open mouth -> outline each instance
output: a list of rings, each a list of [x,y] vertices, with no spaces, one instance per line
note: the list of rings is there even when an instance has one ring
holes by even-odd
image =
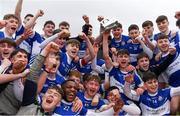
[[[46,103],[51,104],[53,101],[53,99],[51,98],[47,98],[46,101]]]
[[[4,57],[5,56],[9,55],[9,52],[3,52]]]
[[[11,27],[11,30],[15,31],[17,29],[15,27]]]
[[[72,55],[76,55],[78,53],[75,51],[71,51]]]
[[[53,68],[56,68],[58,66],[55,64],[53,64]]]
[[[91,89],[89,90],[91,94],[95,93],[96,91]]]
[[[123,61],[119,63],[122,65],[126,65],[127,62]]]

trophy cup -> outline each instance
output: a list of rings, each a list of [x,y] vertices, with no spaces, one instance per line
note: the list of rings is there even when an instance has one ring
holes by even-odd
[[[104,19],[100,22],[102,30],[101,32],[107,31],[110,30],[118,25],[118,20],[114,18],[109,19],[105,18],[107,19]]]

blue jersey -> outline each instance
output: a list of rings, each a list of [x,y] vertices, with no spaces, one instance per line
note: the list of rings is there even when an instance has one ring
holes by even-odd
[[[39,33],[35,32],[33,32],[33,35],[28,38],[19,45],[20,48],[25,49],[30,55],[29,62],[30,66],[34,61],[36,57],[40,52],[41,50],[39,46],[44,40],[44,39]],[[16,34],[16,38],[17,37],[22,34],[24,33],[25,29],[23,25],[17,30]]]
[[[131,39],[130,41],[129,39],[127,46],[126,44],[126,49],[127,49],[130,55],[130,63],[134,66],[138,65],[137,64],[137,57],[139,54],[139,53],[143,52],[143,49],[140,43],[132,43]]]
[[[123,92],[123,90],[125,82],[125,76],[129,73],[127,72],[123,72],[118,68],[113,67],[109,73],[110,79],[110,85],[113,86],[117,86],[119,88],[120,92]],[[133,89],[137,88],[144,85],[143,84],[143,83],[141,79],[137,73],[134,73],[134,81],[131,85],[131,89]]]
[[[175,47],[176,47],[176,54],[173,61],[167,68],[167,69],[162,73],[168,77],[165,78],[168,78],[168,82],[170,86],[175,87],[176,87],[180,86],[180,77],[179,79],[180,75],[179,77],[180,73],[180,48],[178,43]],[[161,62],[165,60],[166,58],[167,57],[162,57]]]
[[[91,73],[93,71],[91,67],[91,63],[89,63],[86,65],[78,68],[78,69],[80,72],[86,74],[87,73]],[[101,66],[106,63],[105,62],[105,61],[101,59],[97,59],[96,64],[96,65]]]
[[[78,92],[77,97],[78,95],[78,98],[82,101],[83,105],[83,107],[85,107],[87,109],[96,110],[101,108],[101,106],[102,106],[106,103],[104,101],[100,99],[97,105],[96,106],[92,106],[91,103],[92,103],[92,99],[86,98],[84,94],[84,92]]]
[[[158,90],[158,92],[154,95],[147,94],[149,93],[146,90],[143,94],[143,95],[140,96],[139,101],[143,116],[144,115],[162,115],[169,114],[170,112],[170,102],[171,98],[170,93],[170,89],[168,88],[169,89]]]
[[[58,72],[61,76],[66,78],[67,79],[66,77],[67,77],[68,74],[70,70],[77,69],[80,67],[80,61],[76,62],[72,61],[74,60],[70,58],[67,54],[68,53],[65,53],[61,52],[60,55],[60,61],[61,61],[60,65],[58,69]]]
[[[65,116],[69,115],[73,116],[74,115],[86,115],[87,111],[88,110],[84,108],[80,109],[82,110],[78,112],[73,112],[72,109],[73,104],[71,103],[65,102],[67,101],[62,100],[61,103],[61,104],[58,108],[57,106],[54,112],[54,115],[63,115],[61,116],[67,115]]]
[[[177,43],[177,41],[179,41],[178,32],[176,32],[176,35],[172,37],[171,35],[172,32],[171,31],[169,32],[168,37],[169,37],[169,40],[172,45],[175,45]],[[154,40],[156,40],[157,41],[157,39],[161,33],[158,33],[154,35]],[[178,39],[178,40],[177,40]]]
[[[60,85],[65,81],[64,78],[56,74],[56,76],[54,80],[51,80],[47,78],[40,93],[40,96],[43,96],[46,92],[50,86],[55,85]]]
[[[29,63],[31,65],[34,61],[37,55],[40,53],[41,49],[39,46],[40,46],[40,45],[44,40],[44,38],[38,33],[36,31],[33,37],[28,39],[28,41],[31,47],[31,55]]]
[[[5,33],[6,32],[0,31],[0,39],[2,39],[6,37],[8,37]],[[13,37],[9,37],[10,38],[14,40],[16,39]]]
[[[22,40],[22,43],[20,43],[19,47],[25,50],[30,54],[31,54],[31,46],[29,42],[30,41],[28,37],[27,40],[26,38],[23,42]],[[16,31],[16,35],[15,37],[17,40],[17,37],[23,34],[25,30],[24,26],[22,24],[19,29]],[[29,59],[30,59],[30,58],[29,57]]]
[[[117,50],[121,49],[125,49],[125,47],[129,39],[129,37],[124,35],[122,35],[120,40],[116,40],[114,37],[111,41],[110,47],[112,48],[112,47],[117,49]]]

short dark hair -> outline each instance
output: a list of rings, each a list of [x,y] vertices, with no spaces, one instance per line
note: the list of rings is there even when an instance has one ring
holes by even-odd
[[[138,62],[141,58],[145,58],[144,57],[149,59],[150,60],[149,56],[144,52],[140,52],[142,53],[138,54],[137,59]]]
[[[48,24],[50,24],[54,26],[55,28],[55,23],[51,20],[49,20],[44,23],[44,27]]]
[[[3,20],[7,20],[11,18],[16,19],[19,23],[19,18],[14,14],[6,14],[5,16],[4,14]]]
[[[24,18],[24,19],[28,17],[34,17],[34,15],[32,14],[26,14]]]
[[[93,81],[91,80],[97,81],[100,85],[101,83],[101,78],[97,75],[92,74],[88,76],[86,80],[86,82]]]
[[[176,22],[176,25],[179,29],[180,27],[180,20],[179,18]]]
[[[131,24],[128,28],[128,32],[130,32],[132,30],[139,30],[139,29],[138,25],[134,24]]]
[[[17,49],[11,53],[10,58],[11,58],[20,52],[26,54],[28,58],[28,52],[25,50],[21,48],[19,48]]]
[[[163,39],[168,39],[169,38],[168,35],[164,34],[160,34],[157,38],[157,41]]]
[[[116,86],[111,86],[107,91],[108,93],[115,89],[119,90],[120,89]]]
[[[10,38],[6,38],[8,37],[1,39],[0,40],[0,44],[3,43],[7,43],[11,45],[15,48],[16,48],[16,45],[15,41]]]
[[[157,17],[156,22],[156,23],[163,22],[161,21],[167,20],[168,22],[168,20],[167,16],[163,15],[161,15]]]
[[[74,39],[71,39],[67,41],[66,44],[67,45],[72,44],[76,44],[76,45],[80,46],[80,42],[78,40]]]
[[[48,88],[49,89],[53,89],[57,91],[57,92],[63,96],[64,94],[64,93],[61,87],[56,85],[53,85]]]
[[[61,84],[61,86],[64,92],[64,88],[67,82],[71,82],[70,81],[75,83],[76,85],[76,82],[74,80],[70,79],[66,80]]]
[[[142,23],[142,26],[143,28],[148,26],[150,26],[148,25],[153,26],[153,22],[149,20],[146,20],[146,21]]]
[[[155,73],[148,71],[148,72],[143,74],[142,80],[145,82],[150,81],[148,80],[156,79],[157,81],[157,75]]]
[[[117,56],[121,55],[125,55],[125,54],[129,56],[130,55],[128,50],[126,49],[119,49],[117,53]]]
[[[82,32],[84,32],[87,36],[88,34],[88,32],[89,28],[93,28],[92,25],[88,24],[86,24],[82,26]]]
[[[112,29],[121,28],[122,28],[122,24],[118,22],[117,25]]]
[[[65,26],[69,26],[70,28],[70,25],[67,21],[63,21],[59,23],[59,28],[61,25]]]

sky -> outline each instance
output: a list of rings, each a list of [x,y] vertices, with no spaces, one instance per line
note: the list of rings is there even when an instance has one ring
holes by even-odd
[[[42,33],[42,29],[43,25],[46,20],[52,20],[56,23],[56,29],[61,21],[68,21],[71,25],[70,29],[71,33],[72,36],[76,36],[82,30],[82,26],[84,23],[82,19],[82,15],[87,14],[90,18],[90,22],[93,26],[93,30],[94,36],[97,36],[99,32],[99,23],[97,20],[97,15],[101,15],[107,18],[116,18],[123,26],[123,34],[127,35],[128,33],[127,29],[129,25],[133,24],[137,24],[140,28],[141,32],[142,30],[141,25],[145,20],[149,20],[153,21],[155,30],[154,34],[155,33],[159,32],[158,31],[155,21],[158,16],[161,15],[165,15],[169,18],[170,26],[169,24],[170,29],[178,29],[175,25],[176,19],[174,18],[175,12],[176,11],[180,11],[180,0],[24,0],[23,3],[23,7],[22,12],[21,14],[22,18],[26,15],[24,14],[30,13],[34,14],[36,13],[38,9],[42,9],[45,13],[43,17],[40,17],[37,21],[37,23],[35,29],[37,32]],[[16,4],[18,0],[0,0],[0,18],[2,19],[5,14],[10,13],[14,13],[14,11]]]

